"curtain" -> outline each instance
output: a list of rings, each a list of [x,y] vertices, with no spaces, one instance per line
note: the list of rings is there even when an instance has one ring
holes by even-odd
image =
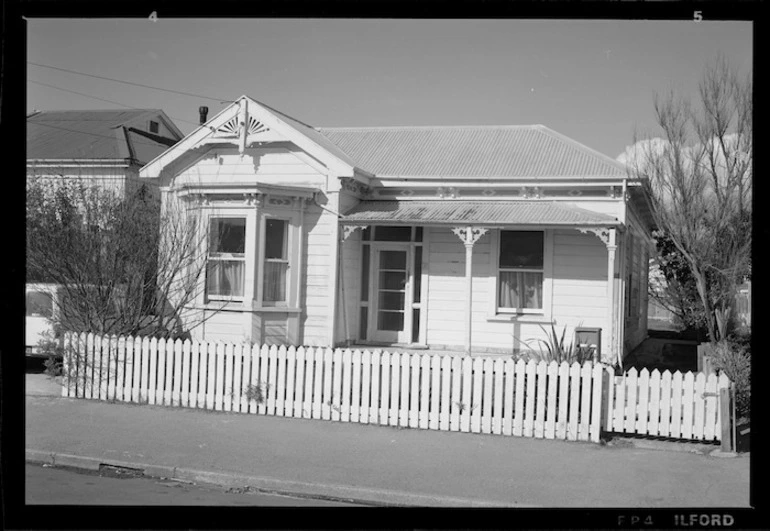
[[[499,286],[499,295],[498,306],[502,308],[515,308],[542,309],[542,295],[543,273],[535,272],[500,271]]]
[[[284,262],[279,262],[265,261],[265,267],[263,289],[263,300],[266,302],[286,302],[286,275],[288,267],[288,263]]]
[[[218,295],[225,296],[242,297],[244,293],[244,277],[245,265],[243,261],[212,260],[207,263],[207,278],[208,282],[207,291],[209,295]]]

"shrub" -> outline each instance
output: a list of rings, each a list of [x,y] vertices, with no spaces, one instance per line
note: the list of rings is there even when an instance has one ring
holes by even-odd
[[[724,340],[716,344],[712,350],[712,362],[715,369],[722,372],[735,384],[736,400],[736,413],[738,418],[750,418],[751,382],[751,356],[750,351],[738,342]]]
[[[558,363],[565,361],[571,364],[576,361],[581,364],[587,361],[593,360],[593,350],[589,348],[581,347],[571,343],[565,343],[566,329],[566,325],[562,330],[561,335],[558,334],[552,322],[550,332],[541,325],[541,329],[545,332],[548,340],[538,339],[527,342],[516,340],[527,348],[520,351],[513,356],[516,360],[521,359],[528,361],[533,359],[536,361],[555,361]],[[538,345],[537,350],[531,347],[533,342]]]
[[[52,377],[58,376],[62,375],[62,362],[64,350],[58,338],[59,334],[51,331],[47,331],[42,334],[43,338],[38,343],[39,352],[47,358],[44,363],[45,369],[45,374]]]

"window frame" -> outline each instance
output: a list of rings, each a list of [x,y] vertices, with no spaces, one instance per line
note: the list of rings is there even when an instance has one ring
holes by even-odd
[[[489,299],[488,320],[503,320],[530,319],[540,322],[548,322],[552,316],[553,255],[553,230],[541,227],[514,227],[512,228],[493,229],[490,245],[490,254],[488,295]],[[543,236],[543,270],[533,268],[519,269],[501,268],[499,264],[501,237],[502,231],[511,232],[541,232]],[[542,308],[514,308],[500,307],[499,302],[500,271],[541,272],[543,276],[542,287]]]
[[[283,208],[261,207],[258,212],[258,225],[257,254],[254,266],[254,302],[255,308],[272,309],[276,308],[285,309],[297,309],[299,305],[298,296],[300,288],[301,274],[300,268],[295,265],[299,263],[300,244],[302,240],[299,231],[302,230],[298,211],[294,208]],[[268,218],[286,221],[285,246],[287,268],[286,279],[286,301],[264,301],[265,248],[266,240],[265,236]]]
[[[259,280],[259,295],[258,300],[263,307],[288,307],[292,301],[291,262],[292,236],[292,225],[290,217],[283,215],[267,215],[262,218],[264,221],[262,224],[259,243],[260,247],[260,261],[258,266],[261,272]],[[267,263],[277,263],[286,264],[285,287],[284,285],[285,300],[281,301],[265,301],[264,278]],[[267,242],[266,236],[267,228],[267,222],[271,220],[284,221],[284,230],[283,252],[284,258],[280,259],[266,257],[265,249]]]
[[[248,267],[248,248],[249,220],[247,215],[243,214],[221,211],[209,213],[207,217],[207,243],[206,262],[204,280],[204,296],[206,301],[216,302],[225,301],[242,302],[246,300],[247,293]],[[208,272],[209,263],[211,260],[221,262],[243,262],[243,276],[242,280],[243,292],[241,296],[233,295],[227,295],[213,294],[209,293]],[[242,219],[244,222],[244,253],[228,253],[218,252],[216,256],[212,255],[211,244],[211,235],[212,225],[215,219]]]

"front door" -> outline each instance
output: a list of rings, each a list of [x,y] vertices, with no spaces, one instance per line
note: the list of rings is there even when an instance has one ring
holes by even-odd
[[[410,341],[411,319],[411,312],[406,310],[411,308],[411,297],[410,282],[411,272],[410,267],[411,261],[409,245],[389,244],[372,244],[373,257],[372,294],[373,310],[370,315],[368,336],[375,342],[398,343],[406,343]]]

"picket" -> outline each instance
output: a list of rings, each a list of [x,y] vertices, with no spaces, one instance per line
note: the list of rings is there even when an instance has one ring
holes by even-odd
[[[305,377],[306,355],[306,349],[301,346],[296,349],[295,362],[293,408],[291,415],[295,418],[303,418],[303,410],[305,403],[305,397],[304,395],[306,387]]]
[[[434,357],[425,355],[420,357],[420,396],[418,427],[422,429],[428,429],[430,424],[430,405],[431,391],[437,391],[437,389],[431,390],[431,363]]]
[[[462,360],[462,382],[461,380],[462,395],[460,409],[460,431],[465,432],[470,432],[471,422],[472,393],[473,375],[473,358],[467,357]]]
[[[591,404],[590,439],[593,442],[600,443],[602,414],[601,402],[603,394],[604,368],[598,363],[593,366],[592,373],[593,396]]]
[[[591,363],[585,362],[581,369],[581,399],[579,408],[579,415],[580,419],[579,423],[578,436],[579,440],[586,441],[590,440],[591,399],[592,371]]]
[[[382,363],[380,351],[371,352],[371,386],[369,410],[368,415],[368,423],[373,424],[379,423],[380,413],[380,403],[381,395],[380,384],[382,376]]]
[[[513,435],[518,436],[523,436],[524,416],[524,395],[525,389],[524,385],[526,366],[525,362],[521,358],[516,362],[515,373],[515,406],[513,424]]]
[[[601,408],[602,422],[601,431],[605,431],[609,432],[613,430],[613,426],[615,399],[614,370],[610,367],[606,367],[602,375],[602,404]]]
[[[706,440],[713,440],[716,433],[718,433],[720,428],[716,423],[716,415],[718,400],[717,375],[714,372],[707,377],[704,393],[705,397],[706,407],[704,422],[704,429],[703,438]]]
[[[629,433],[634,433],[636,428],[637,414],[637,402],[638,376],[636,368],[633,368],[627,372],[626,383],[628,395],[626,406],[625,419],[625,431]]]
[[[693,400],[694,411],[693,418],[693,426],[692,439],[702,439],[704,434],[705,397],[704,397],[706,376],[702,371],[696,375],[695,382]]]
[[[284,416],[286,389],[287,357],[287,351],[286,346],[282,345],[277,348],[277,379],[274,379],[276,392],[275,405],[275,415],[280,416]]]
[[[448,356],[444,358],[438,355],[430,356],[431,374],[431,379],[429,397],[430,399],[428,429],[438,430],[440,425],[440,404],[448,404],[449,388],[448,384],[446,387],[446,393],[447,399],[441,402],[443,394],[445,390],[442,386],[442,360],[445,359],[449,360]],[[449,426],[448,410],[446,425],[441,429],[448,430]]]
[[[471,431],[474,433],[481,433],[481,428],[482,402],[483,366],[484,360],[481,358],[477,358],[473,360],[473,382],[471,404]]]
[[[189,407],[189,401],[190,358],[191,344],[190,339],[187,339],[182,343],[181,376],[181,381],[179,384],[179,393],[177,405],[184,407]],[[180,378],[180,374],[176,374],[176,378]]]
[[[340,391],[339,420],[343,422],[350,422],[351,392],[351,381],[352,361],[351,352],[349,349],[345,349],[342,353],[342,383]]]
[[[380,395],[378,421],[380,425],[385,425],[389,424],[389,413],[391,374],[391,354],[387,352],[382,352],[380,359]]]
[[[614,384],[615,392],[615,407],[613,420],[612,431],[620,433],[625,431],[625,416],[627,397],[626,375],[622,376],[613,376],[611,380]]]
[[[124,336],[118,336],[116,344],[116,353],[115,360],[116,364],[114,373],[115,379],[111,379],[108,394],[111,400],[123,401],[125,373],[124,375],[126,359],[126,341]]]
[[[667,370],[662,373],[660,383],[660,392],[659,413],[660,417],[657,431],[659,436],[667,437],[670,435],[671,415],[672,381],[672,376],[670,371]]]
[[[243,369],[243,355],[244,345],[235,345],[233,351],[233,364],[232,397],[232,411],[241,412],[241,404],[243,393],[242,377]]]
[[[680,371],[676,371],[673,376],[672,383],[672,400],[670,416],[671,422],[670,435],[674,438],[679,438],[682,434],[682,414],[683,380],[683,376]]]
[[[530,360],[526,366],[526,393],[524,397],[524,404],[523,435],[531,438],[534,434],[534,422],[535,402],[536,376],[537,365],[534,360]]]
[[[458,357],[452,358],[448,356],[444,356],[441,363],[442,379],[441,389],[442,395],[441,404],[440,423],[439,430],[460,431],[460,414],[462,402],[462,358]]]
[[[350,408],[350,422],[360,422],[361,396],[361,361],[362,353],[358,350],[356,350],[351,353],[352,376],[351,374],[352,383],[351,381],[352,390]]]
[[[149,399],[150,380],[150,373],[152,369],[151,356],[150,357],[151,342],[149,338],[146,337],[142,339],[141,346],[141,366],[140,389],[138,395],[138,401],[141,403],[148,403]],[[154,359],[154,350],[152,356]]]
[[[398,426],[399,402],[400,367],[401,354],[396,352],[397,353],[391,353],[390,362],[390,375],[389,392],[388,425],[393,426]]]
[[[333,369],[332,388],[330,399],[331,403],[331,420],[340,421],[341,394],[342,384],[342,351],[339,349],[334,349],[332,356]]]
[[[141,338],[137,337],[133,340],[132,356],[133,360],[133,374],[131,382],[131,402],[138,403],[139,399],[143,361],[142,360],[142,342]]]
[[[414,354],[410,360],[410,374],[409,407],[409,428],[418,428],[420,425],[419,421],[420,413],[420,367],[420,363],[423,356]]]
[[[555,435],[557,404],[556,398],[557,394],[558,363],[554,360],[549,363],[546,370],[547,382],[547,391],[544,434],[545,439],[554,439]]]
[[[565,360],[559,366],[558,376],[559,380],[557,421],[556,426],[556,439],[566,439],[567,433],[569,407],[569,365]]]
[[[534,428],[534,436],[537,438],[544,438],[545,418],[546,383],[547,365],[544,363],[538,363],[536,370],[536,396],[535,400],[536,406]]]
[[[509,358],[505,360],[504,365],[503,388],[504,399],[503,410],[503,428],[502,432],[504,435],[511,436],[513,432],[513,422],[514,412],[513,407],[515,375],[515,365],[513,360]]]
[[[361,356],[361,403],[359,415],[359,422],[367,424],[370,422],[371,409],[370,402],[371,393],[374,392],[372,380],[373,362],[372,354],[366,349]]]
[[[656,369],[650,373],[649,388],[650,395],[649,400],[649,418],[647,428],[647,433],[656,437],[659,433],[660,399],[661,384],[660,386],[660,371]]]
[[[494,384],[493,371],[493,361],[490,357],[483,360],[482,369],[482,377],[479,382],[480,386],[479,395],[481,395],[481,400],[477,407],[480,411],[480,432],[487,434],[491,433],[492,393]]]
[[[567,425],[567,440],[578,441],[579,419],[580,377],[580,366],[576,361],[570,366],[569,377],[569,388],[570,392],[569,401],[569,419]]]
[[[313,357],[313,367],[310,375],[313,385],[313,390],[312,395],[308,394],[307,399],[311,405],[311,418],[318,419],[322,418],[323,409],[322,405],[323,401],[324,358],[325,356],[325,350],[321,348],[316,347]]]
[[[214,356],[208,354],[209,344],[205,342],[198,342],[199,361],[199,372],[197,396],[197,407],[203,409],[207,409],[210,402],[209,393],[210,382],[213,377],[210,368],[211,365],[214,361]]]
[[[159,372],[158,362],[159,356],[158,339],[153,337],[149,343],[149,374],[147,391],[148,401],[149,404],[156,404],[156,389]]]
[[[400,368],[400,382],[399,405],[399,420],[398,425],[401,427],[409,427],[410,409],[411,405],[409,396],[411,379],[411,357],[409,353],[403,353],[401,357]]]
[[[491,409],[491,433],[499,435],[502,434],[503,428],[503,388],[505,360],[502,358],[496,358],[492,366],[494,378],[494,396]]]
[[[156,399],[158,403],[165,405],[171,405],[171,389],[173,373],[173,343],[164,339],[159,339],[159,359],[158,364],[159,370]]]
[[[634,431],[636,433],[643,434],[647,434],[647,429],[649,410],[649,370],[645,368],[640,371],[638,381],[638,396],[637,400],[638,406],[638,417]]]
[[[97,385],[99,394],[98,396],[100,400],[106,400],[107,398],[111,351],[110,338],[107,336],[102,336],[100,344],[100,352],[98,370],[98,385]]]
[[[690,439],[692,437],[693,429],[694,384],[694,376],[692,372],[687,372],[684,377],[682,397],[683,410],[682,419],[682,438]]]

